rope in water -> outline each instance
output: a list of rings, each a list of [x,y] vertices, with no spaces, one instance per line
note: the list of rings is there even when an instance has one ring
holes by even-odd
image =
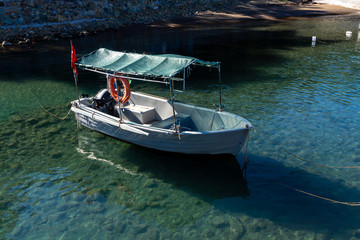
[[[60,117],[48,111],[48,110],[41,106],[42,109],[49,114],[56,118],[60,119],[61,120],[65,120],[69,115],[71,111],[71,107],[68,112],[65,116],[66,117]]]
[[[360,206],[360,202],[345,202],[332,199],[304,191],[297,188],[292,187],[288,185],[274,181],[276,183],[282,186],[298,192],[306,195],[320,199],[336,204],[346,205],[347,206],[358,207]],[[351,169],[360,168],[360,166],[330,166],[313,162],[303,159],[297,156],[293,153],[281,146],[279,146],[280,149],[299,160],[311,164],[323,167],[332,168],[339,168],[346,169],[344,168]],[[271,138],[268,133],[263,132],[266,137],[275,145],[277,145],[275,141],[271,139]]]
[[[249,127],[249,131],[246,141],[246,145],[244,155],[244,161],[243,165],[242,172],[244,176],[245,181],[246,181],[247,175],[247,167],[249,162],[248,157],[248,146],[250,139],[250,134],[251,130]]]
[[[238,156],[241,152],[244,158],[243,164],[242,167],[240,163],[241,170],[245,180],[246,182],[246,178],[247,166],[249,162],[248,157],[248,146],[250,138],[251,128],[253,127],[249,127],[247,124],[246,127],[247,128],[249,129],[249,132],[246,138],[244,145],[235,155],[236,156]]]
[[[332,166],[321,164],[307,160],[304,159],[297,156],[293,153],[281,146],[276,143],[266,132],[261,132],[275,145],[276,145],[283,151],[297,159],[304,162],[315,165],[322,167],[330,168],[345,169],[355,169],[360,168],[360,166]]]
[[[70,108],[66,115],[64,117],[60,117],[52,113],[43,107],[41,103],[38,101],[38,97],[37,94],[33,94],[37,97],[35,98],[40,107],[46,112],[52,116],[61,120],[65,120],[69,115],[71,111],[71,106]]]
[[[360,202],[344,202],[335,200],[325,197],[324,197],[314,194],[298,189],[278,182],[275,182],[278,184],[285,187],[296,191],[304,194],[307,195],[317,198],[328,201],[332,203],[345,205],[354,207],[358,207],[360,206]]]

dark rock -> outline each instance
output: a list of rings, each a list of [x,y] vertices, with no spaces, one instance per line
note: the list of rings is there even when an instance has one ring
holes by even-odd
[[[85,194],[77,193],[73,193],[72,195],[72,199],[75,201],[80,202],[84,201],[84,200],[86,196]]]
[[[230,222],[230,239],[240,239],[241,237],[245,232],[244,226],[243,225],[240,220],[235,217],[233,217],[233,218]]]
[[[228,221],[222,216],[216,216],[213,220],[213,222],[212,222],[215,228],[225,228],[230,226]]]
[[[119,233],[121,233],[125,232],[127,225],[125,221],[121,220],[120,220],[116,222],[114,228],[115,231]]]
[[[90,210],[94,213],[100,213],[104,211],[105,209],[103,205],[99,203],[95,203],[97,202],[94,203],[90,205]]]
[[[3,41],[1,45],[4,47],[5,46],[11,46],[12,44],[12,43],[5,41]]]
[[[360,229],[356,231],[355,231],[353,235],[353,237],[358,238],[360,239]]]
[[[105,224],[104,222],[104,229],[109,232],[112,232],[114,229],[114,224],[110,222],[106,222]]]
[[[150,227],[146,233],[146,239],[151,240],[156,240],[160,239],[160,234],[158,230],[151,228]]]
[[[137,234],[144,233],[147,231],[148,227],[146,224],[139,224],[141,225],[136,225],[132,228],[136,231]]]

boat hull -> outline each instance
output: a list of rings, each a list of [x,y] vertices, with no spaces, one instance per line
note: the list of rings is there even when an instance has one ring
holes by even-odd
[[[230,154],[236,156],[246,142],[250,129],[248,128],[243,128],[219,131],[207,132],[185,131],[178,133],[171,130],[162,129],[125,122],[120,123],[118,119],[108,115],[86,107],[82,107],[75,104],[72,106],[72,110],[75,114],[77,121],[82,125],[96,131],[126,142],[152,149],[169,152],[188,154],[208,154],[212,155],[221,154]]]

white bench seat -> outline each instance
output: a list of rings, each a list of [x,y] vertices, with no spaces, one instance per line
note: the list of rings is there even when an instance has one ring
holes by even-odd
[[[130,121],[144,124],[155,120],[155,108],[153,107],[144,106],[140,105],[135,105],[131,104],[126,106],[123,108],[123,118]]]

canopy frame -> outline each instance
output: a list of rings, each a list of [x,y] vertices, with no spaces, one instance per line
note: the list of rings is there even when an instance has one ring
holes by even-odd
[[[183,81],[183,91],[185,91],[186,70],[192,65],[199,66],[220,68],[220,62],[212,62],[200,60],[196,58],[186,56],[165,54],[161,55],[155,55],[131,53],[108,50],[109,49],[101,48],[79,58],[75,64],[81,69],[106,75],[110,75],[122,74],[122,77],[134,80],[163,83],[168,85],[171,80],[176,81]],[[152,61],[159,63],[149,67],[145,65],[147,63]],[[145,60],[144,69],[140,62]],[[167,71],[157,70],[159,66]],[[182,77],[176,77],[182,72],[184,73]],[[137,72],[136,70],[143,71],[144,73]],[[134,65],[134,70],[130,66]]]
[[[108,79],[111,76],[118,77],[118,74],[121,74],[121,77],[126,79],[165,84],[170,86],[170,100],[173,111],[174,122],[173,129],[178,135],[181,141],[179,132],[180,126],[177,125],[174,106],[175,99],[174,92],[178,91],[182,92],[185,91],[187,70],[193,65],[218,69],[219,77],[219,84],[220,86],[219,91],[220,95],[219,104],[217,111],[222,111],[221,86],[222,84],[220,62],[211,62],[200,60],[196,58],[178,55],[152,55],[121,52],[113,51],[103,48],[101,48],[81,57],[75,64],[81,69],[97,73],[106,75]],[[153,68],[144,68],[144,73],[142,74],[135,71],[123,71],[131,65],[134,64],[135,68],[142,70],[140,64],[136,65],[136,61],[144,59],[142,58],[147,58],[151,63],[151,59],[158,60],[160,63]],[[167,72],[156,74],[155,69],[167,60],[174,61],[175,65],[180,65],[176,68],[169,63],[169,68],[173,67],[174,71],[170,73]],[[112,65],[116,67],[116,63],[126,54],[131,57],[137,56],[134,60],[127,65],[122,62],[119,64],[118,68],[108,67]],[[104,59],[106,65],[89,64],[93,62],[95,63],[101,63],[101,61],[92,56],[98,54],[106,55],[102,57],[110,56],[109,59]],[[183,82],[182,86],[182,90],[176,90],[174,86],[174,81]],[[180,64],[181,60],[185,60],[185,64]],[[161,68],[168,70],[167,66]],[[119,55],[114,57],[109,54]],[[177,76],[183,73],[182,77]],[[143,74],[148,73],[150,74]]]

